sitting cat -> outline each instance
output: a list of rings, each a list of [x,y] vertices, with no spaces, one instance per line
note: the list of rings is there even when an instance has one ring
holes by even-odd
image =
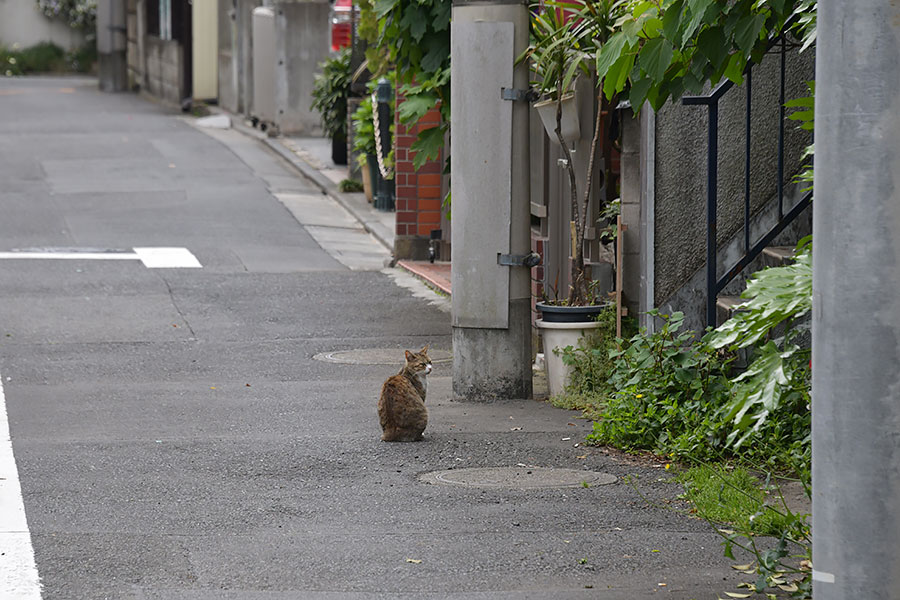
[[[392,442],[396,441],[403,442],[419,441],[423,438],[422,434],[427,425],[428,415],[425,405],[426,387],[426,377],[432,370],[432,363],[427,354],[427,344],[419,353],[405,352],[406,364],[399,373],[388,378],[383,385],[378,405],[378,412],[383,433],[382,441]]]

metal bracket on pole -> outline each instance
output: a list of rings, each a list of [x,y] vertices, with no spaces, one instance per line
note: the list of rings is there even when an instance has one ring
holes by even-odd
[[[539,94],[533,89],[518,89],[501,87],[501,100],[533,102],[539,98]]]
[[[526,255],[520,255],[498,254],[498,264],[504,266],[516,266],[530,268],[534,267],[540,264],[542,259],[541,255],[535,252],[532,252]]]

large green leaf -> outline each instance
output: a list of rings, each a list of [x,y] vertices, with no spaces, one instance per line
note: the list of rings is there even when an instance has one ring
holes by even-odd
[[[681,27],[682,23],[682,15],[684,11],[684,0],[677,0],[667,8],[663,16],[663,34],[668,39],[676,46],[680,46],[682,37],[684,31]]]
[[[610,37],[606,44],[602,46],[601,50],[597,55],[596,66],[597,78],[602,79],[606,77],[610,69],[620,58],[626,47],[627,41],[626,37],[623,32],[618,32]]]
[[[392,11],[400,2],[400,0],[375,0],[375,14],[379,19],[384,17],[388,13]]]
[[[801,246],[791,265],[766,269],[757,273],[748,283],[742,296],[748,300],[740,306],[740,310],[720,327],[704,337],[704,341],[713,348],[744,348],[754,344],[767,335],[772,328],[789,319],[797,319],[807,314],[812,309],[812,273],[811,254],[808,247]]]
[[[722,66],[724,62],[728,57],[728,47],[725,34],[721,26],[714,26],[707,28],[701,32],[697,39],[697,45],[700,52],[713,66],[717,70]]]
[[[674,53],[674,49],[669,41],[662,38],[654,38],[646,42],[641,49],[639,56],[639,62],[642,72],[646,73],[652,80],[657,81],[662,78],[670,64]]]
[[[435,127],[426,129],[420,131],[415,142],[410,146],[410,151],[416,153],[413,162],[414,169],[418,170],[428,160],[434,160],[440,158],[440,153],[444,145],[444,141],[445,127]]]
[[[683,31],[682,45],[692,38],[704,22],[705,16],[709,8],[713,5],[715,0],[687,0],[687,7],[690,17]]]
[[[437,97],[431,94],[408,95],[405,100],[399,104],[398,113],[401,122],[405,124],[415,123],[419,120],[430,110],[436,105]]]
[[[766,19],[763,14],[758,14],[754,15],[747,15],[738,22],[735,28],[734,37],[734,42],[738,49],[742,51],[745,56],[749,56],[751,50],[759,38]]]

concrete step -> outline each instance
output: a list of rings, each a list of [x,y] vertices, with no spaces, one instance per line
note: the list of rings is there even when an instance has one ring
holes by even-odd
[[[762,260],[762,268],[777,267],[792,264],[795,251],[795,247],[791,246],[769,246],[764,249],[761,256]],[[735,312],[735,307],[745,301],[738,296],[728,296],[722,295],[717,298],[716,311],[717,325],[720,325],[733,316]]]
[[[716,322],[717,326],[721,325],[731,317],[736,312],[735,307],[745,301],[738,296],[718,296],[716,300]]]
[[[766,267],[775,267],[784,266],[793,263],[795,248],[791,246],[769,246],[764,249],[762,253],[764,263]]]

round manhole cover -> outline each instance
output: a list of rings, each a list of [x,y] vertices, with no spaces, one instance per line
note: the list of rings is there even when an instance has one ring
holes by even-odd
[[[618,480],[615,475],[583,470],[556,468],[528,467],[495,467],[487,468],[456,469],[427,473],[419,477],[424,483],[483,488],[507,488],[520,489],[561,488],[604,485],[612,484]]]
[[[403,365],[405,358],[404,350],[396,348],[370,348],[320,353],[314,356],[315,360],[334,363],[364,365]],[[442,350],[429,350],[429,355],[434,363],[443,363],[452,361],[452,353]]]

